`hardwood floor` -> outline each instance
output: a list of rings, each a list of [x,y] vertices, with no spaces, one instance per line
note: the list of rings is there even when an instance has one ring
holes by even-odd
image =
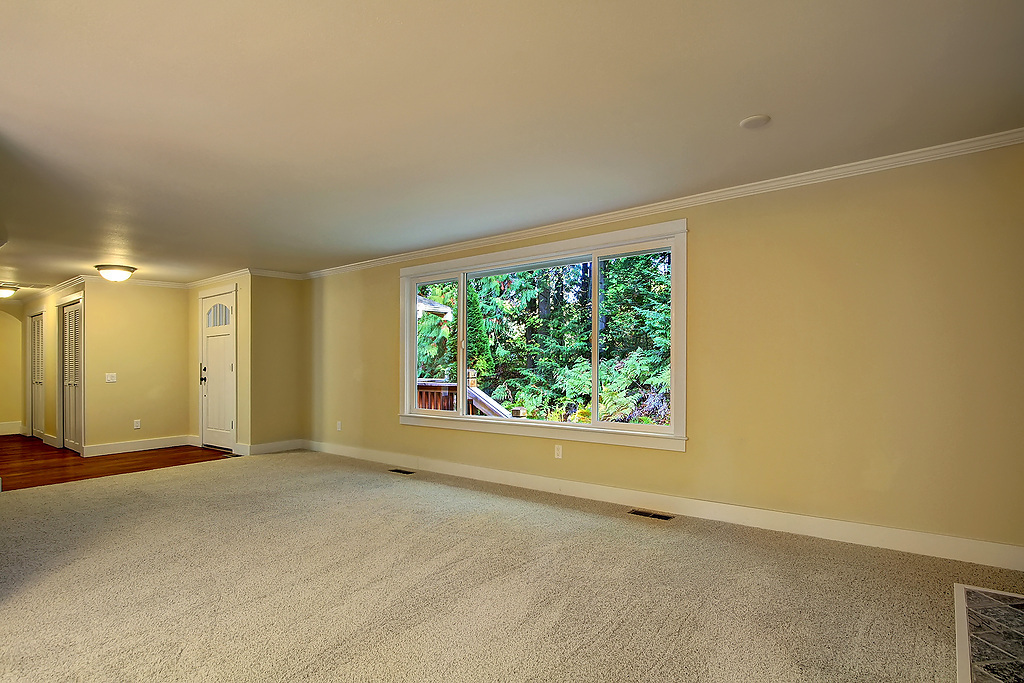
[[[48,446],[39,439],[16,435],[0,436],[0,487],[5,491],[154,469],[221,459],[229,456],[217,450],[188,446],[183,446],[85,458],[70,450]]]

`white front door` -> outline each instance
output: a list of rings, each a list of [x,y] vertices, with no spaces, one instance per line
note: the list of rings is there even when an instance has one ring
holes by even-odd
[[[202,387],[202,444],[232,449],[236,446],[236,399],[235,340],[234,336],[235,324],[235,296],[232,292],[202,299],[202,315],[201,324],[203,332],[200,382]]]
[[[45,404],[43,334],[43,313],[30,317],[30,379],[31,385],[30,426],[32,435],[39,438],[43,438],[45,426]]]
[[[63,433],[64,447],[81,453],[83,428],[82,420],[83,408],[82,355],[82,303],[80,301],[62,308],[62,345],[63,423]]]

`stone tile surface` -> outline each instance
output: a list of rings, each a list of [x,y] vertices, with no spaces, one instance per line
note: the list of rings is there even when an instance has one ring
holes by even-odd
[[[997,663],[982,664],[980,668],[1001,683],[1024,683],[1024,667],[1022,667],[1020,662],[1001,662]]]
[[[1001,683],[998,679],[994,678],[978,666],[974,666],[972,669],[972,683]]]
[[[1011,606],[1003,605],[1004,606],[978,608],[976,611],[985,618],[998,623],[1005,627],[1012,629],[1024,629],[1024,611],[1018,610]]]
[[[971,659],[972,663],[981,663],[997,661],[1005,661],[1013,658],[1010,654],[998,647],[998,645],[987,640],[985,636],[999,635],[997,634],[971,635],[970,642]]]
[[[1024,659],[1024,634],[1014,631],[999,631],[995,632],[982,633],[974,637],[982,640],[1017,659]]]
[[[1024,596],[1011,595],[965,588],[965,597],[970,645],[973,683],[1024,683]]]

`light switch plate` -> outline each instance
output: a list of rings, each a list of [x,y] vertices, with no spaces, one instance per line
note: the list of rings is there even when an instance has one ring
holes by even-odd
[[[117,374],[115,373],[106,373],[106,383],[116,383],[117,379]]]

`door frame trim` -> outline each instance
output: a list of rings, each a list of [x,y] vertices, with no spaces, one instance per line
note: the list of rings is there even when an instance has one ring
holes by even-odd
[[[45,336],[45,311],[41,310],[25,316],[27,323],[25,334],[24,354],[26,373],[26,409],[24,414],[26,422],[23,426],[22,434],[28,436],[42,439],[45,434],[45,418],[46,378],[45,374],[46,358],[45,353],[46,349]],[[33,329],[33,320],[38,316],[41,329],[40,341],[43,370],[43,400],[41,421],[42,429],[38,435],[34,433],[34,392],[32,372],[34,363],[33,354],[34,348]]]
[[[228,294],[232,295],[231,333],[233,338],[233,359],[234,371],[232,375],[234,379],[234,392],[235,396],[232,435],[233,443],[232,452],[237,452],[238,446],[238,378],[239,373],[238,358],[238,283],[225,283],[220,285],[201,290],[197,294],[198,326],[197,330],[198,362],[201,368],[204,355],[205,321],[205,315],[203,299]],[[206,418],[204,407],[202,386],[196,376],[196,392],[199,417],[199,433],[198,438],[200,446],[204,445],[205,426]]]

